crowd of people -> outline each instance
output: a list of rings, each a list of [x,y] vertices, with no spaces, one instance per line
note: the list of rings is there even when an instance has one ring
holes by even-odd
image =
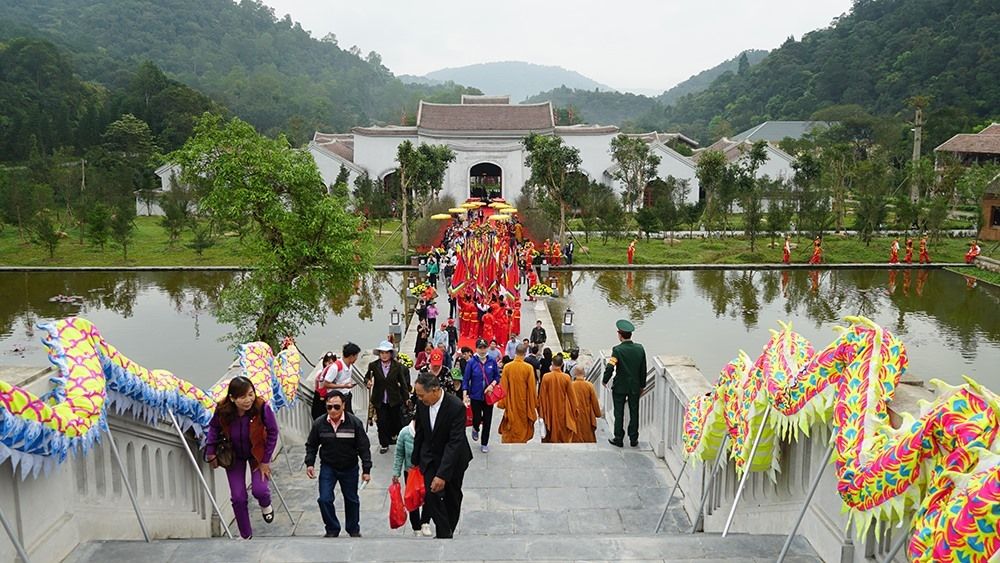
[[[536,421],[544,423],[543,442],[596,442],[597,419],[602,415],[596,389],[588,379],[577,349],[563,354],[545,346],[549,338],[541,321],[536,322],[527,338],[521,338],[520,307],[526,296],[521,290],[539,284],[535,268],[541,256],[555,264],[572,261],[573,246],[545,241],[537,251],[516,220],[509,223],[489,219],[491,212],[481,208],[446,229],[442,247],[433,251],[427,262],[427,285],[435,289],[442,280],[450,303],[445,322],[431,292],[418,304],[415,361],[406,363],[391,341],[383,341],[372,351],[377,357],[362,370],[354,366],[361,355],[361,346],[348,342],[339,355],[328,351],[315,372],[313,418],[303,458],[307,478],[318,478],[318,503],[326,537],[361,536],[359,486],[371,480],[373,461],[368,429],[375,422],[380,455],[394,447],[392,477],[394,484],[421,476],[426,492],[420,507],[409,511],[409,522],[415,536],[453,537],[461,513],[463,480],[473,456],[469,438],[488,454],[495,406],[504,412],[498,429],[503,443],[524,443],[534,438]],[[236,519],[242,538],[252,538],[245,473],[250,469],[251,493],[259,503],[265,523],[274,521],[270,495],[270,463],[278,438],[278,426],[272,408],[257,395],[249,379],[237,377],[230,382],[227,397],[219,404],[209,428],[205,453],[208,462],[226,469]],[[603,383],[617,371],[612,391],[618,420],[612,444],[622,448],[621,411],[626,403],[637,406],[641,387],[632,380],[646,370],[622,346],[629,343],[631,324],[619,321],[619,339]],[[362,379],[369,394],[369,413],[354,413],[352,397]],[[637,414],[633,411],[629,432],[632,447],[637,445]],[[338,484],[345,508],[342,523],[334,503]]]

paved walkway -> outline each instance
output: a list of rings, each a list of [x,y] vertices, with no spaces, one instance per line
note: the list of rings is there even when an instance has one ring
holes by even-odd
[[[455,540],[448,543],[413,537],[408,525],[393,531],[388,526],[388,494],[395,446],[381,456],[374,447],[372,481],[361,493],[361,527],[364,539],[322,539],[324,529],[316,502],[318,481],[307,479],[301,466],[304,447],[292,444],[272,465],[276,480],[289,506],[291,520],[274,495],[276,517],[272,524],[264,523],[252,499],[251,508],[255,539],[250,542],[216,539],[155,541],[152,545],[137,541],[94,542],[80,546],[67,561],[283,561],[514,560],[679,560],[708,559],[720,561],[773,560],[784,538],[772,536],[731,536],[725,540],[713,535],[686,535],[690,522],[675,498],[659,536],[651,535],[674,479],[660,459],[656,459],[644,441],[638,449],[618,449],[607,444],[607,432],[602,421],[597,444],[501,444],[496,430],[503,412],[496,408],[489,454],[482,454],[473,442],[474,459],[465,477],[463,510]],[[796,561],[816,561],[813,550],[802,541],[793,552]],[[343,506],[337,491],[338,516],[343,516]],[[540,423],[535,441],[542,436]],[[369,436],[376,443],[374,427]]]

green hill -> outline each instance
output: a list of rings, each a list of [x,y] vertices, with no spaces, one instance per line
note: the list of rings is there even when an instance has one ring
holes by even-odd
[[[663,105],[671,105],[683,96],[689,94],[700,92],[708,88],[714,80],[726,72],[738,72],[740,60],[745,54],[748,65],[752,66],[757,64],[767,56],[768,51],[751,49],[719,64],[712,68],[703,71],[672,87],[655,99]]]
[[[613,88],[597,82],[577,72],[556,66],[546,66],[517,61],[506,61],[477,64],[454,68],[448,68],[428,73],[424,78],[435,82],[449,81],[475,87],[490,95],[510,95],[513,102],[519,102],[526,99],[533,94],[559,87],[574,89],[589,90],[613,91]]]
[[[1000,89],[996,88],[996,77],[1000,75],[1000,12],[996,0],[856,0],[851,12],[837,19],[830,27],[806,34],[799,42],[791,38],[756,65],[742,73],[724,73],[702,92],[680,98],[674,105],[656,108],[638,120],[649,127],[679,129],[706,142],[711,139],[710,128],[721,124],[735,132],[767,120],[799,120],[813,118],[818,111],[831,106],[855,106],[880,116],[899,115],[906,107],[906,100],[915,95],[931,97],[928,121],[940,132],[925,145],[929,150],[945,136],[1000,114]]]
[[[146,59],[153,62],[169,76],[205,93],[266,133],[285,132],[297,143],[306,140],[315,129],[343,131],[353,126],[379,122],[398,123],[413,114],[418,98],[456,100],[461,93],[471,91],[454,85],[436,86],[406,85],[394,77],[374,51],[366,55],[341,49],[333,38],[317,40],[288,17],[279,20],[272,9],[257,1],[243,0],[236,5],[230,0],[0,0],[6,34],[0,39],[23,35],[26,29],[72,53],[74,67],[84,79],[104,84],[117,82],[115,74],[123,67],[135,67]]]

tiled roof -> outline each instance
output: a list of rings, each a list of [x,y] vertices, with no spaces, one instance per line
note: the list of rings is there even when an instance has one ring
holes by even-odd
[[[767,121],[732,137],[731,141],[752,141],[763,140],[771,142],[777,142],[787,138],[799,139],[816,128],[830,128],[831,122],[813,121]]]
[[[688,145],[693,148],[697,148],[700,143],[680,133],[664,133],[653,131],[653,132],[633,134],[628,134],[629,137],[642,139],[645,143],[651,143],[658,142],[664,144],[674,140],[678,140]]]
[[[312,144],[318,148],[332,154],[336,155],[349,162],[354,163],[354,142],[352,134],[331,134],[316,132]]]
[[[958,153],[985,154],[1000,154],[1000,124],[994,123],[979,133],[977,134],[957,134],[947,141],[938,146],[934,151]]]
[[[611,125],[605,126],[600,125],[579,124],[567,126],[555,126],[555,133],[559,135],[587,135],[610,134],[614,134],[619,132],[619,127]]]
[[[417,136],[417,128],[414,126],[372,126],[370,127],[356,127],[352,129],[352,133],[368,136]]]
[[[437,104],[421,101],[418,112],[417,128],[435,131],[529,131],[552,130],[554,125],[551,103],[505,105],[467,104]]]
[[[484,95],[471,95],[463,94],[461,97],[461,104],[466,105],[474,105],[478,104],[483,105],[510,105],[510,95],[498,95],[494,96]]]
[[[750,149],[752,143],[748,141],[739,142],[724,137],[708,147],[698,150],[690,157],[692,161],[698,162],[702,156],[708,151],[715,151],[722,152],[728,162],[732,162],[739,159],[744,153]],[[784,152],[773,143],[767,142],[767,148],[781,158],[790,162],[794,161],[794,157]]]

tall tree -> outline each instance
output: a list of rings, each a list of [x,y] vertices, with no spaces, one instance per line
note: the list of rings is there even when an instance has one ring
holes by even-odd
[[[626,209],[632,212],[649,182],[657,177],[657,168],[661,161],[660,157],[651,150],[649,145],[640,138],[620,134],[612,140],[610,146],[612,158],[617,167],[612,176],[624,184],[623,202]]]
[[[765,141],[756,141],[740,159],[731,165],[731,174],[735,181],[743,214],[744,230],[750,241],[751,251],[755,251],[755,240],[760,230],[763,217],[762,203],[764,182],[757,178],[758,171],[768,158]]]
[[[697,163],[696,172],[700,187],[705,193],[704,222],[709,230],[714,228],[719,217],[726,212],[728,205],[726,198],[727,169],[728,165],[724,153],[714,150],[709,150],[701,154]]]
[[[239,340],[262,340],[276,345],[280,336],[297,333],[303,325],[319,322],[326,316],[322,305],[325,296],[349,290],[357,275],[370,270],[370,258],[366,250],[369,234],[359,227],[362,219],[347,213],[341,204],[328,196],[320,174],[308,152],[292,149],[283,136],[273,140],[258,134],[251,125],[238,119],[228,121],[207,113],[197,123],[194,136],[169,157],[182,168],[181,182],[201,183],[204,194],[198,206],[220,221],[239,223],[248,233],[241,243],[257,258],[257,268],[239,277],[223,291],[220,319],[238,326],[234,337]]]
[[[558,240],[565,245],[565,237],[567,202],[571,196],[572,176],[579,173],[579,168],[582,160],[578,149],[564,144],[563,139],[557,136],[541,135],[532,133],[521,141],[528,153],[525,163],[532,172],[526,184],[539,195],[539,199],[547,199],[558,205],[559,215]]]
[[[127,255],[128,249],[134,239],[136,227],[135,222],[136,213],[134,204],[126,203],[116,207],[111,218],[110,229],[110,234],[113,241],[122,248],[123,254],[123,260],[127,262]]]
[[[409,256],[409,205],[411,201],[415,203],[424,201],[441,189],[447,165],[455,159],[455,153],[447,146],[422,144],[416,147],[408,140],[398,145],[396,161],[398,165],[399,191],[398,196],[401,203],[401,216],[402,248],[404,260]]]

